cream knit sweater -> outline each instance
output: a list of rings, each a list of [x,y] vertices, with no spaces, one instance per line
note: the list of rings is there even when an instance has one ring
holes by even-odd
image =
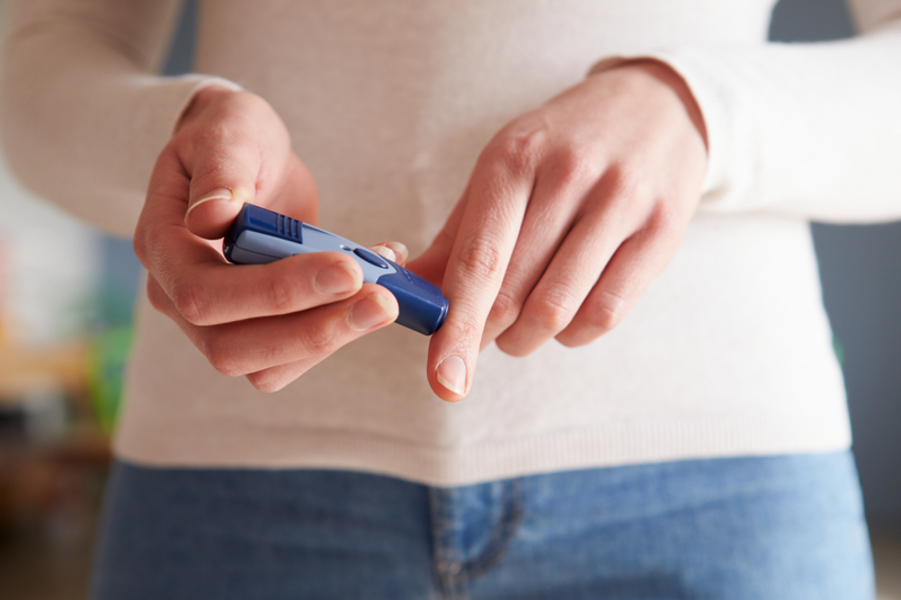
[[[3,88],[3,131],[8,159],[25,184],[102,229],[130,235],[137,219],[151,167],[190,96],[217,75],[265,97],[288,124],[298,156],[309,166],[321,190],[321,225],[364,244],[398,238],[418,254],[437,231],[461,192],[480,149],[503,124],[576,82],[599,60],[654,55],[682,73],[701,106],[709,134],[710,156],[703,203],[677,256],[619,328],[585,348],[567,349],[553,341],[528,358],[511,358],[490,346],[481,356],[472,391],[463,403],[446,404],[431,394],[424,373],[427,339],[394,325],[347,346],[279,393],[267,395],[217,373],[172,323],[142,300],[137,310],[137,340],[128,374],[127,402],[116,440],[117,456],[146,465],[339,468],[383,473],[436,485],[454,485],[537,472],[687,458],[823,451],[846,448],[850,439],[841,373],[833,354],[807,219],[854,222],[901,218],[901,0],[858,0],[854,13],[865,36],[849,41],[803,45],[765,44],[772,0],[454,0],[302,0],[208,0],[202,3],[196,69],[201,74],[167,79],[154,75],[178,9],[174,1],[22,0],[11,3]]]

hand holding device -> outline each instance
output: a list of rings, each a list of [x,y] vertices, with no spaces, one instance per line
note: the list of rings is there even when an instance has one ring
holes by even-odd
[[[343,252],[355,260],[362,269],[364,282],[382,285],[392,292],[398,302],[399,314],[396,322],[413,330],[428,335],[436,331],[444,321],[449,304],[439,288],[397,264],[356,243],[314,226],[251,204],[245,204],[223,240],[223,252],[227,259],[236,264],[265,264],[293,255],[327,251]]]
[[[314,223],[318,205],[316,186],[308,170],[292,151],[289,136],[280,118],[265,100],[246,91],[209,86],[198,91],[156,162],[134,238],[135,252],[148,271],[147,292],[151,305],[174,322],[214,369],[230,377],[244,376],[259,391],[277,391],[348,343],[395,321],[398,314],[397,300],[385,287],[364,282],[360,264],[345,252],[320,252],[293,256],[267,264],[237,268],[222,257],[221,240],[247,201]]]

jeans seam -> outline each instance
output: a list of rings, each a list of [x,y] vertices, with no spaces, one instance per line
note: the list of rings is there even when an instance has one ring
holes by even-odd
[[[519,479],[513,479],[505,486],[502,498],[503,511],[502,516],[493,529],[483,552],[473,559],[464,563],[457,577],[465,581],[474,579],[484,574],[497,564],[505,552],[522,517],[522,493]]]
[[[459,583],[453,575],[444,572],[440,567],[441,559],[437,553],[443,544],[441,532],[436,516],[441,515],[443,504],[442,490],[429,487],[429,502],[431,517],[431,529],[433,544],[432,574],[435,585],[436,597],[442,600],[466,600],[458,588]]]
[[[503,556],[522,517],[522,495],[520,479],[505,481],[501,499],[502,511],[500,518],[493,528],[484,549],[478,556],[459,565],[459,569],[454,572],[445,572],[438,568],[438,564],[433,562],[433,572],[439,597],[448,600],[464,600],[468,597],[462,585],[488,572]],[[438,514],[441,502],[433,490],[430,494],[430,504],[433,515]],[[433,537],[440,545],[440,532],[436,531],[433,523]]]

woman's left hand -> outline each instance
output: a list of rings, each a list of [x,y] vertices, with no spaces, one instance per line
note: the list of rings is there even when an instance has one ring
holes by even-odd
[[[588,344],[620,323],[649,285],[674,256],[698,203],[707,160],[706,133],[698,106],[683,80],[667,64],[645,59],[593,74],[586,80],[503,128],[483,151],[462,196],[439,235],[426,252],[409,266],[442,286],[451,303],[447,320],[431,340],[427,374],[434,393],[449,401],[461,400],[471,387],[478,351],[493,341],[506,353],[524,357],[554,337],[567,347]]]

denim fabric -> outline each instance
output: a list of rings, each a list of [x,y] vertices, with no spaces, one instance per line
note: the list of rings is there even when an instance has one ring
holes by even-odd
[[[372,474],[310,470],[152,469],[118,462],[109,483],[106,515],[95,568],[93,597],[98,600],[207,598],[470,599],[675,599],[682,598],[794,600],[809,599],[861,600],[874,598],[871,556],[852,454],[832,454],[689,461],[555,473],[454,488],[434,488]]]

